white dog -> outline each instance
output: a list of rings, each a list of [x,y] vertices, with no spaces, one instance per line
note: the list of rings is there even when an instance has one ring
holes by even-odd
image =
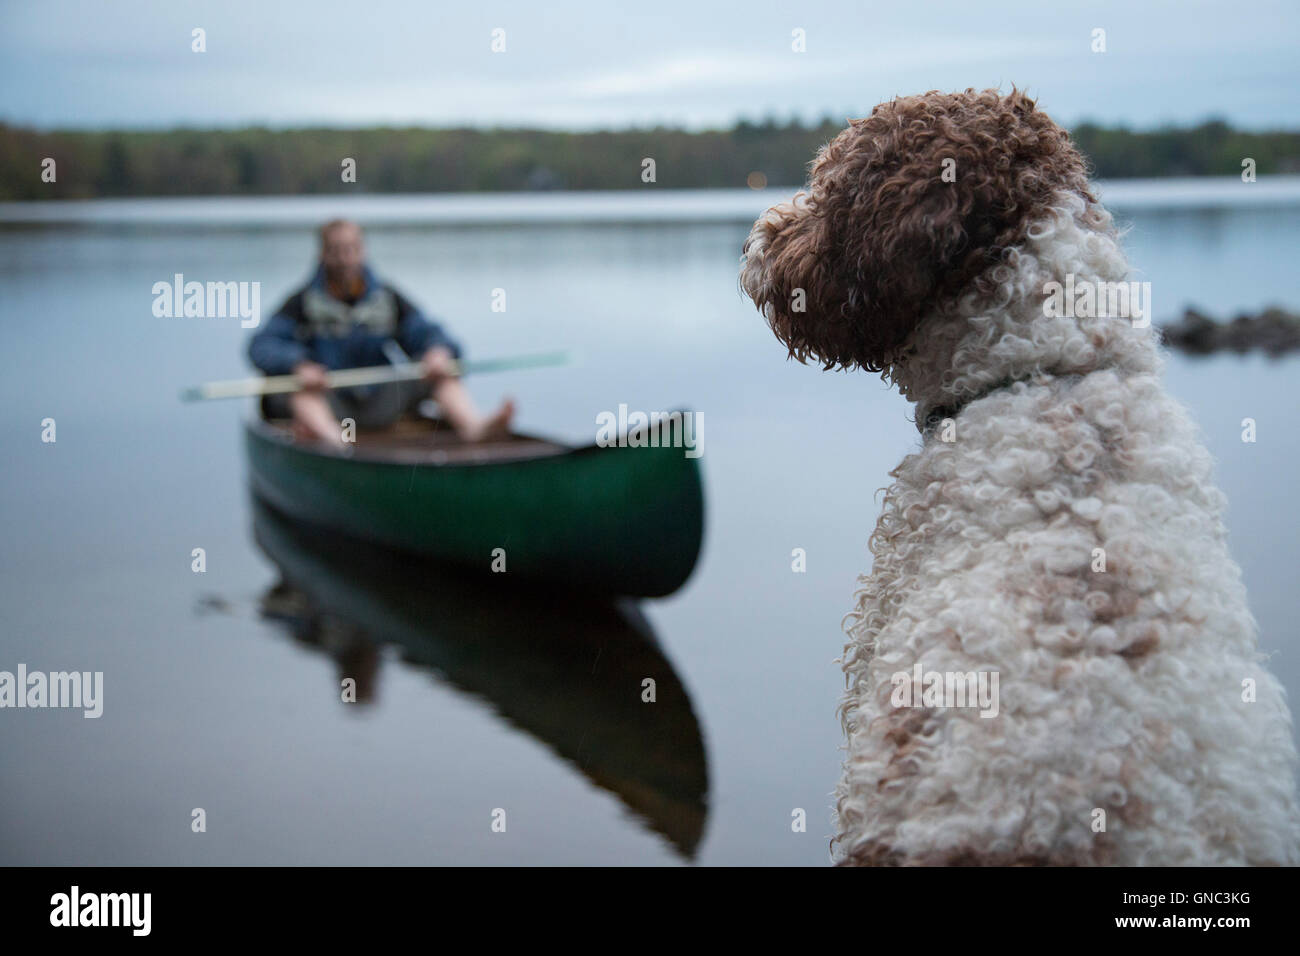
[[[1129,271],[1109,216],[1089,191],[1085,162],[1060,128],[1022,94],[968,91],[897,99],[855,122],[820,152],[805,193],[760,218],[746,244],[741,284],[794,357],[884,372],[916,406],[923,446],[898,466],[871,543],[874,567],[860,582],[843,664],[850,683],[841,710],[848,743],[832,848],[838,862],[864,864],[1300,864],[1294,747],[1283,687],[1263,666],[1239,570],[1228,554],[1211,462],[1186,414],[1160,385],[1161,358],[1148,316],[1099,314]],[[1061,307],[1065,286],[1079,297]]]

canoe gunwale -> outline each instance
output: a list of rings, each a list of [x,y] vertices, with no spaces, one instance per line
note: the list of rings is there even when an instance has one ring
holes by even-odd
[[[247,431],[264,440],[286,448],[305,457],[407,468],[413,467],[447,468],[475,467],[525,463],[532,460],[543,460],[599,449],[596,445],[576,447],[536,436],[512,433],[512,438],[524,442],[534,443],[538,450],[516,454],[475,455],[475,450],[502,446],[509,443],[486,443],[482,446],[466,445],[452,445],[453,451],[412,448],[409,454],[395,453],[393,448],[368,448],[363,444],[343,452],[322,444],[308,445],[297,441],[282,427],[260,418],[250,418],[245,423]]]

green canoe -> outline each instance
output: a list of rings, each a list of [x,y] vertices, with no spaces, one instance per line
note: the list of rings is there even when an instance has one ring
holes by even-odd
[[[443,423],[431,420],[407,421],[383,433],[361,433],[348,454],[294,441],[283,423],[252,420],[245,428],[253,492],[273,507],[295,519],[377,543],[488,572],[503,561],[507,575],[559,583],[597,593],[646,597],[667,595],[685,583],[695,565],[702,541],[703,505],[698,459],[686,457],[682,448],[635,446],[637,435],[618,446],[574,448],[523,435],[472,446],[459,442]]]

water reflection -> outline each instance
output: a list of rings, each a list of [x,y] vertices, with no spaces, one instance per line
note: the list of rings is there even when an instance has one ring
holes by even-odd
[[[477,575],[406,557],[292,522],[253,497],[254,538],[282,575],[261,599],[262,616],[282,624],[297,641],[330,655],[337,662],[339,678],[355,679],[358,705],[376,700],[382,646],[395,645],[408,665],[429,669],[462,690],[487,701],[502,718],[554,750],[596,784],[614,793],[648,826],[667,837],[684,857],[693,857],[705,824],[708,774],[700,728],[683,685],[659,647],[647,620],[633,603],[614,603],[507,580],[506,575]],[[643,702],[645,680],[654,680],[654,702]],[[328,692],[339,695],[337,682]]]

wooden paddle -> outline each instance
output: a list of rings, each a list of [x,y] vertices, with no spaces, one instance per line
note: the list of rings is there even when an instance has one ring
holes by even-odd
[[[182,390],[180,399],[187,402],[237,398],[299,391],[303,387],[296,375],[285,375],[210,382]],[[420,362],[409,363],[348,369],[327,373],[326,380],[329,389],[423,379],[424,369]],[[453,363],[454,374],[475,374],[569,364],[569,353],[559,352]]]

